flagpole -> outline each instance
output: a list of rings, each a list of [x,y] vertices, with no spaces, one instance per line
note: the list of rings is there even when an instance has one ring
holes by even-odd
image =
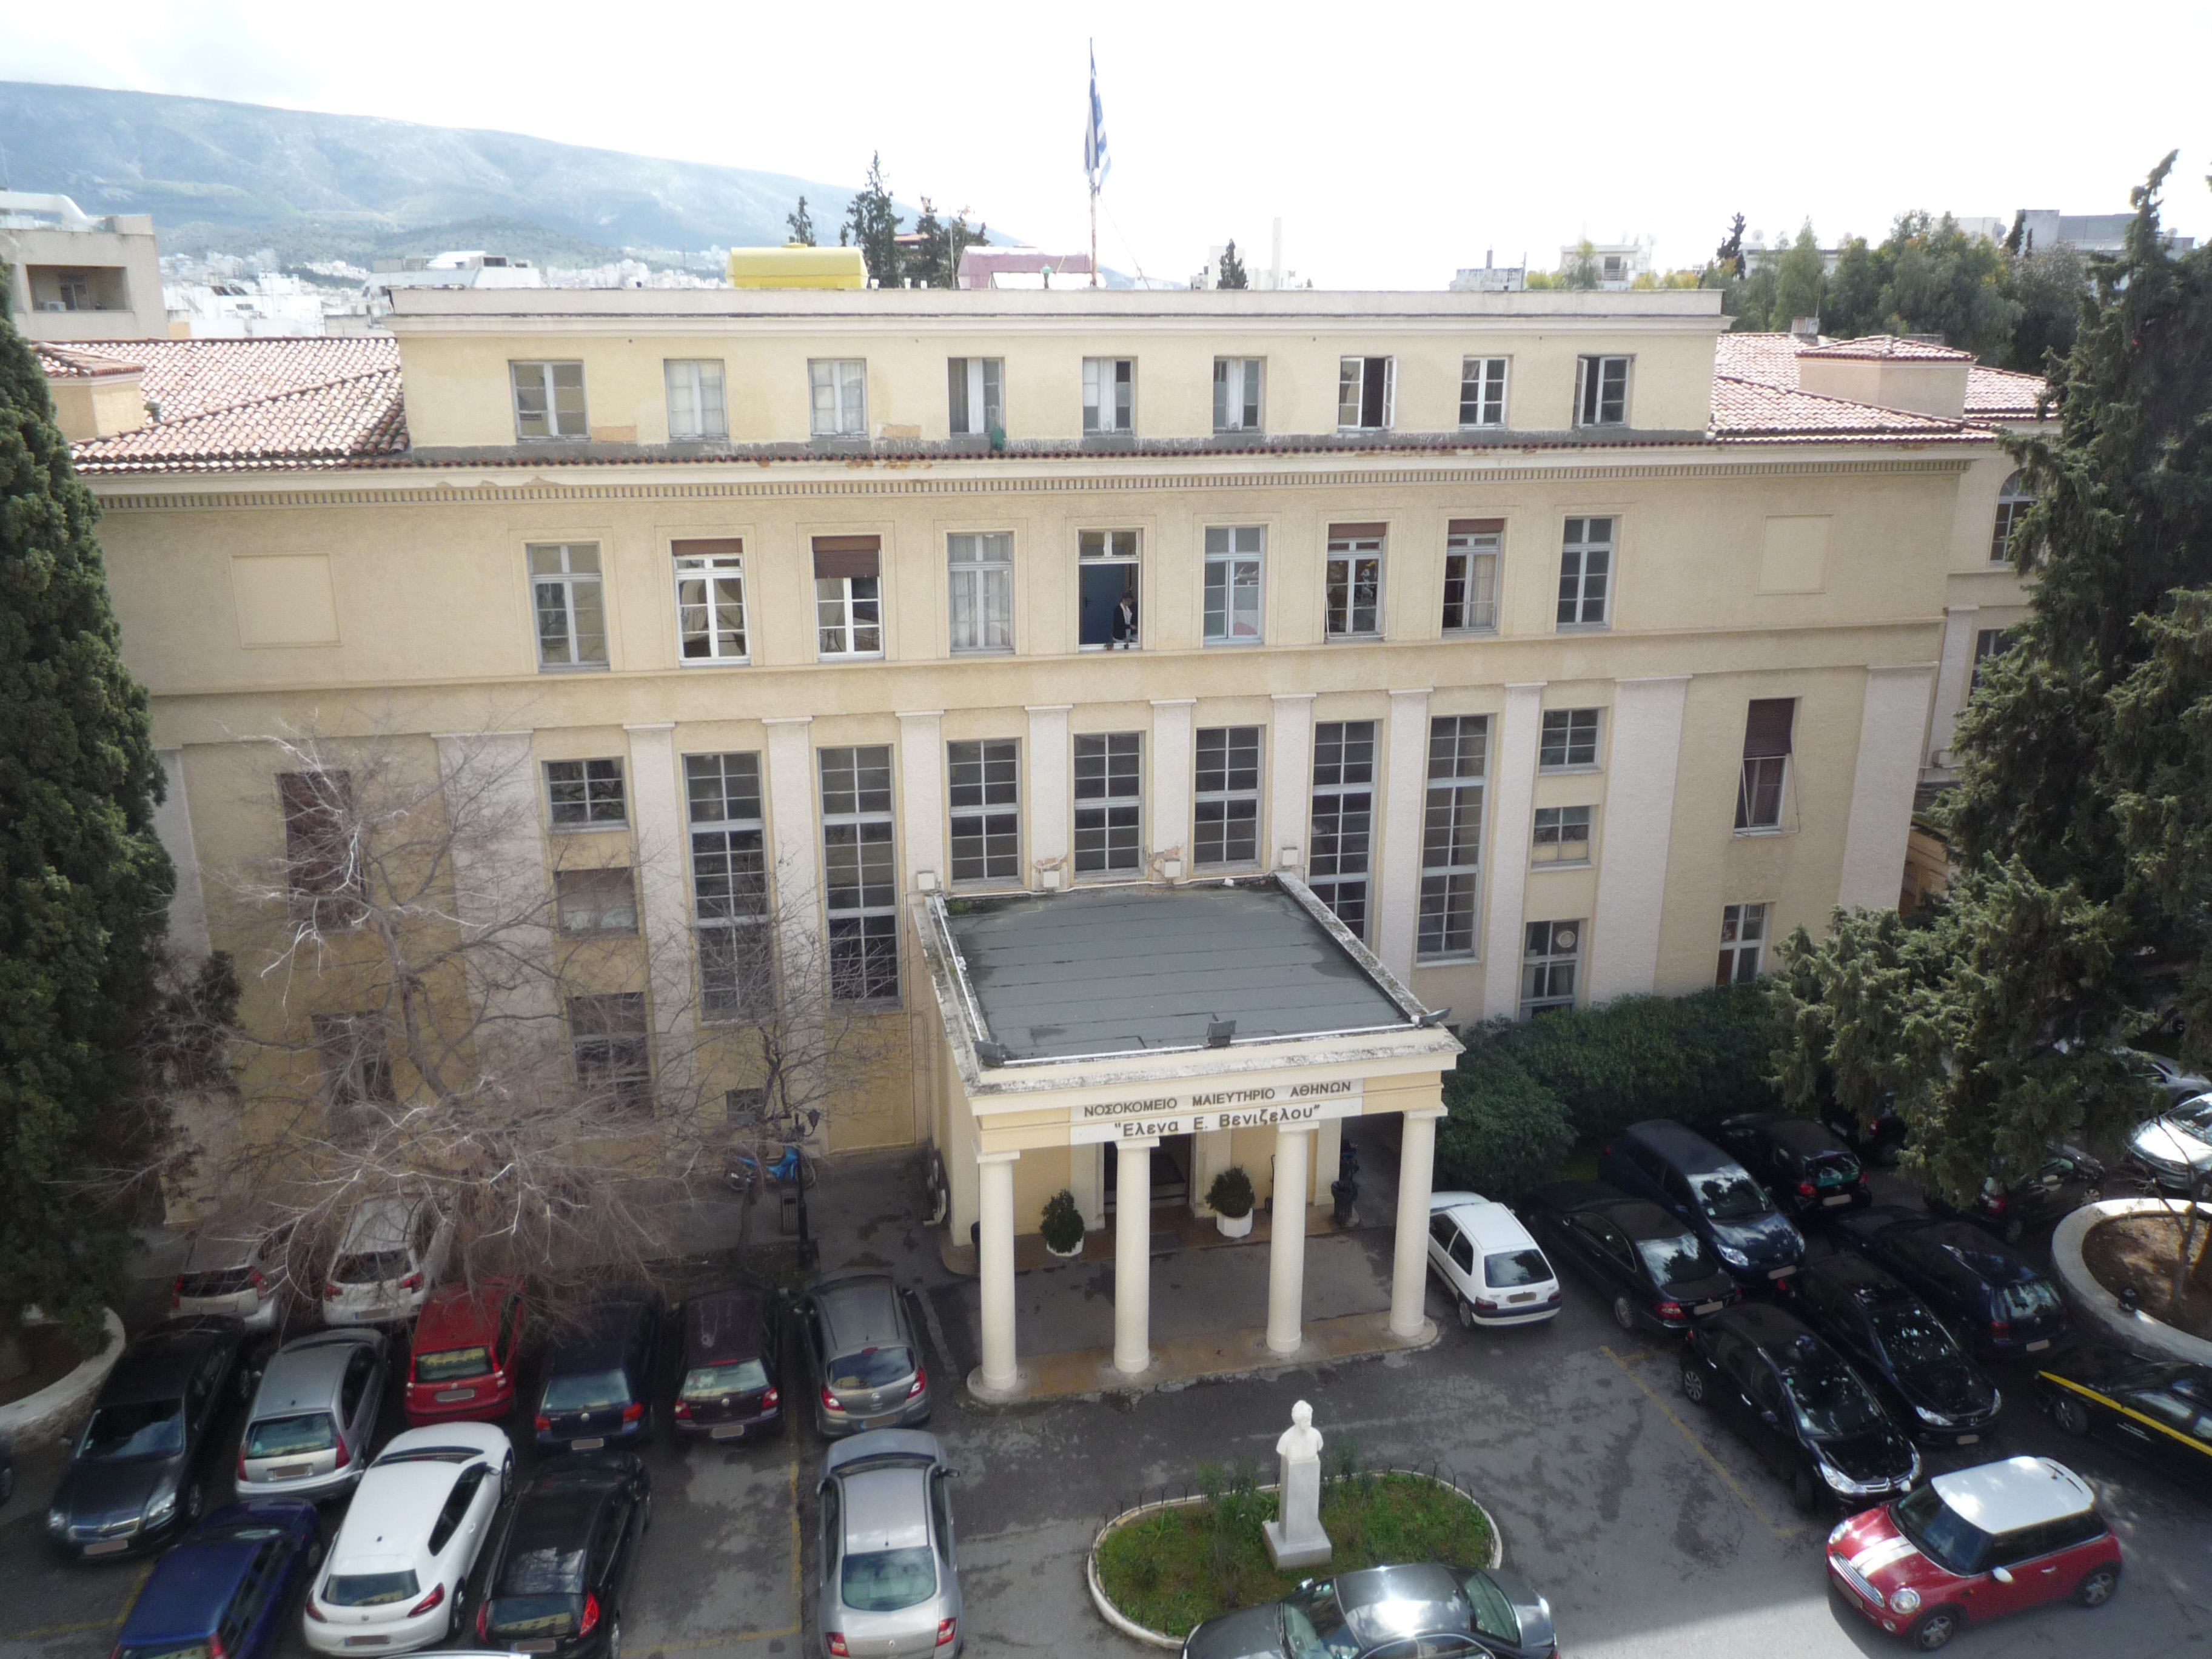
[[[1090,190],[1091,246],[1091,286],[1096,289],[1099,284],[1098,275],[1097,231],[1097,188],[1094,182]]]

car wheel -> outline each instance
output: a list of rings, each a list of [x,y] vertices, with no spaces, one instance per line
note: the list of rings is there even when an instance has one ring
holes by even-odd
[[[501,1501],[505,1502],[511,1493],[514,1478],[514,1460],[511,1453],[502,1462],[501,1469]]]
[[[1455,1299],[1459,1323],[1463,1329],[1472,1328],[1475,1322],[1474,1310],[1468,1299],[1458,1296]]]
[[[1920,1651],[1935,1651],[1946,1645],[1959,1631],[1960,1621],[1956,1611],[1944,1607],[1923,1614],[1906,1632],[1907,1640]]]
[[[2081,1581],[2075,1592],[2075,1598],[2081,1606],[2092,1608],[2100,1607],[2109,1601],[2117,1589],[2120,1569],[2115,1565],[2108,1565],[2094,1570]]]
[[[460,1635],[465,1628],[464,1621],[466,1587],[465,1583],[457,1586],[450,1603],[448,1620],[443,1639],[450,1640]]]
[[[1703,1370],[1698,1366],[1686,1364],[1680,1370],[1680,1384],[1683,1395],[1693,1403],[1701,1407],[1706,1403],[1708,1394],[1708,1380]]]
[[[310,1577],[324,1559],[326,1547],[319,1535],[311,1540],[307,1552],[307,1563]]]
[[[2091,1423],[2085,1407],[2077,1400],[2069,1397],[2059,1399],[2053,1407],[2053,1417],[2058,1426],[2067,1433],[2076,1436],[2085,1436],[2090,1431]]]
[[[1622,1331],[1632,1333],[1636,1330],[1636,1316],[1634,1305],[1625,1294],[1617,1296],[1613,1304],[1613,1316]]]

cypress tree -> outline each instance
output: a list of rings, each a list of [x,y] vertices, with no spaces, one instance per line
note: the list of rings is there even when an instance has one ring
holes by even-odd
[[[139,1039],[157,997],[153,956],[164,931],[172,871],[151,827],[161,785],[144,692],[125,668],[106,591],[93,496],[76,477],[35,357],[7,320],[0,318],[0,1308],[33,1302],[86,1338],[98,1330],[99,1308],[120,1294],[132,1218],[117,1182],[147,1168],[159,1134],[139,1060]]]
[[[1219,264],[1218,285],[1222,289],[1244,289],[1249,288],[1249,276],[1245,266],[1238,254],[1232,237],[1227,245]]]

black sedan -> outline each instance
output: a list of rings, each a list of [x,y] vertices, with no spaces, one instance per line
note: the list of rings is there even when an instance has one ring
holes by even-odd
[[[205,1480],[216,1458],[216,1431],[225,1406],[240,1389],[245,1328],[238,1319],[208,1316],[166,1322],[127,1346],[102,1387],[45,1520],[48,1539],[58,1549],[74,1557],[94,1559],[155,1548],[190,1529],[204,1512]]]
[[[1998,1391],[1932,1311],[1891,1274],[1864,1257],[1839,1254],[1808,1262],[1791,1287],[1793,1308],[1847,1358],[1881,1399],[1894,1419],[1923,1442],[1966,1446],[1978,1443],[1991,1433],[2002,1402]]]
[[[1873,1198],[1857,1156],[1831,1131],[1818,1122],[1762,1112],[1729,1117],[1719,1125],[1711,1138],[1737,1158],[1767,1188],[1793,1220],[1802,1225],[1833,1210],[1870,1205]]]
[[[1920,1456],[1855,1372],[1829,1345],[1785,1310],[1762,1304],[1747,1304],[1724,1310],[1692,1328],[1684,1347],[1680,1376],[1683,1392],[1695,1404],[1712,1410],[1743,1438],[1777,1476],[1788,1483],[1796,1505],[1808,1512],[1825,1504],[1852,1512],[1905,1493],[1919,1480]]]
[[[781,1432],[786,1422],[777,1382],[781,1371],[776,1301],[757,1288],[744,1287],[708,1292],[687,1301],[678,1315],[682,1350],[671,1421],[678,1437],[727,1440],[758,1437]]]
[[[1878,1206],[1838,1217],[1832,1235],[1840,1245],[1871,1259],[1919,1294],[1985,1358],[2038,1354],[2054,1347],[2068,1333],[2063,1304],[2053,1283],[1978,1227],[1961,1221],[1940,1221],[1895,1206]]]
[[[542,1465],[516,1498],[506,1529],[495,1546],[474,1626],[479,1642],[571,1659],[612,1659],[620,1653],[623,1600],[652,1510],[650,1476],[641,1459],[626,1451],[562,1454]]]
[[[1381,1565],[1308,1581],[1285,1600],[1239,1610],[1201,1623],[1188,1633],[1182,1648],[1182,1659],[1304,1659],[1318,1654],[1338,1659],[1431,1655],[1458,1659],[1553,1659],[1557,1650],[1548,1603],[1516,1575],[1498,1569],[1467,1571],[1434,1564]]]
[[[2094,1435],[2147,1461],[2212,1488],[2212,1367],[2173,1361],[2153,1360],[2106,1346],[2087,1345],[2039,1370],[2034,1381],[2039,1398],[2061,1428],[2074,1435]]]
[[[1531,1193],[1522,1211],[1523,1219],[1552,1259],[1570,1261],[1610,1297],[1613,1317],[1625,1331],[1652,1322],[1672,1332],[1686,1328],[1692,1320],[1741,1298],[1741,1293],[1704,1240],[1675,1215],[1602,1182],[1574,1182],[1549,1184]]]

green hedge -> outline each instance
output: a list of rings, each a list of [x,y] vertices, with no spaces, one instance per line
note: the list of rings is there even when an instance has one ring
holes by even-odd
[[[1541,1181],[1572,1146],[1576,1135],[1560,1100],[1506,1056],[1497,1043],[1479,1041],[1472,1044],[1443,1085],[1448,1115],[1437,1126],[1433,1180],[1440,1190],[1472,1189],[1498,1200],[1512,1200]]]

